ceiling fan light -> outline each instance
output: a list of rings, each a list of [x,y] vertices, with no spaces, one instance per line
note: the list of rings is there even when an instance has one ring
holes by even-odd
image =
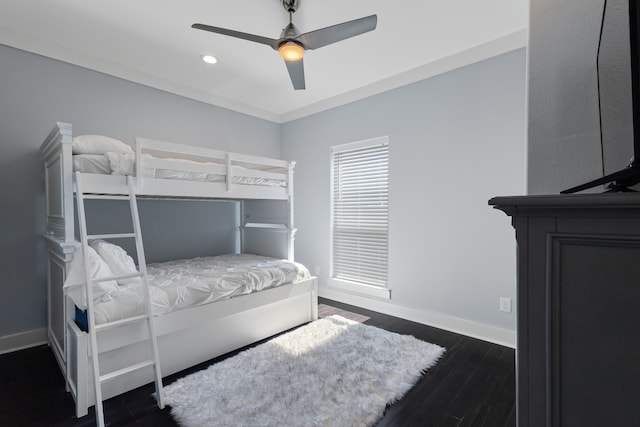
[[[217,63],[217,58],[213,56],[208,54],[205,54],[201,56],[202,61],[208,64],[213,64]]]
[[[304,48],[299,44],[293,41],[287,41],[279,46],[278,50],[283,59],[287,61],[297,61],[303,58],[304,54]]]

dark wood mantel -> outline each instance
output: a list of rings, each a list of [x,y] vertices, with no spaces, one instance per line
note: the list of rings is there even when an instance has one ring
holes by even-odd
[[[529,216],[545,215],[551,212],[555,215],[562,213],[574,215],[578,210],[582,211],[581,216],[593,211],[594,215],[605,210],[611,215],[638,215],[640,211],[640,193],[631,193],[576,194],[564,195],[545,195],[521,196],[495,197],[489,200],[489,204],[511,216],[520,216],[525,213]]]
[[[490,199],[489,204],[511,216],[518,246],[517,301],[517,335],[516,354],[518,427],[640,426],[640,283],[640,193],[607,193],[600,194],[498,197]]]

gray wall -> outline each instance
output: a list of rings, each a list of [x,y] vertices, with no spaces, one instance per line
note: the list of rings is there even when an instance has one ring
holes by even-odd
[[[280,157],[280,128],[277,124],[177,96],[74,66],[0,45],[0,196],[2,200],[0,213],[0,337],[46,327],[45,272],[45,246],[41,235],[44,231],[44,182],[42,161],[39,156],[39,146],[58,120],[74,124],[74,134],[92,133],[108,135],[132,144],[134,136],[142,136],[267,156]]]
[[[183,200],[179,201],[155,199],[140,199],[138,203],[146,262],[150,263],[181,259],[207,255],[220,255],[239,251],[239,202],[200,200]],[[89,200],[85,202],[88,233],[93,234],[124,233],[133,231],[129,203],[125,201],[120,202],[96,200]],[[121,246],[137,261],[135,244],[132,239],[118,239],[115,243]],[[76,239],[80,239],[76,222]]]
[[[135,135],[297,160],[295,213],[297,226],[296,259],[308,265],[321,267],[321,284],[328,271],[329,146],[388,134],[391,145],[391,209],[390,284],[393,290],[392,303],[514,330],[514,315],[497,312],[499,296],[515,297],[515,240],[506,216],[486,206],[492,196],[524,193],[525,133],[525,53],[523,49],[303,119],[280,125],[218,108],[0,45],[0,193],[4,201],[0,210],[1,243],[0,270],[0,336],[46,327],[44,224],[44,180],[38,148],[56,120],[74,123],[74,133],[100,133],[132,143]],[[229,244],[223,232],[214,227],[207,232],[224,244]],[[211,207],[204,216],[216,216],[229,207]],[[188,207],[170,206],[163,215],[169,217]],[[154,254],[160,260],[174,254]]]
[[[528,193],[533,194],[555,194],[564,189],[587,182],[625,167],[632,153],[632,143],[630,139],[629,119],[624,123],[612,122],[603,108],[605,125],[610,123],[623,132],[614,133],[604,126],[603,146],[600,142],[597,66],[597,53],[604,0],[530,0],[528,150]],[[626,46],[613,33],[608,35],[607,55],[622,55],[618,67],[625,67]],[[608,31],[619,31],[618,36],[624,38],[626,34],[624,25],[608,22]],[[619,98],[606,83],[604,87],[608,96],[602,99],[610,109],[611,96]],[[605,70],[606,75],[617,80],[614,85],[624,85],[624,73],[613,76],[610,71]],[[627,0],[609,0],[609,5],[617,8],[626,7]],[[619,114],[620,110],[612,114],[620,120],[629,111]],[[602,192],[602,186],[591,191]],[[612,52],[611,47],[616,47],[618,53]],[[603,152],[605,158],[603,171]],[[607,60],[611,64],[611,56]]]
[[[523,194],[525,189],[525,50],[522,49],[356,102],[282,125],[282,155],[297,160],[295,188],[296,225],[299,229],[296,239],[296,259],[310,267],[320,266],[320,286],[326,284],[329,265],[330,146],[387,135],[390,143],[390,246],[389,285],[392,290],[392,303],[411,308],[442,313],[467,320],[510,330],[514,330],[514,315],[498,312],[500,296],[515,298],[515,239],[507,217],[487,206],[488,199],[497,195]]]

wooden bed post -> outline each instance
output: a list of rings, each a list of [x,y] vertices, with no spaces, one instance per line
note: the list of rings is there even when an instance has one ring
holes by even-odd
[[[231,153],[227,153],[226,158],[226,168],[227,172],[226,179],[226,186],[227,192],[231,192],[232,189],[231,184],[232,186],[233,175],[232,162],[232,158]]]
[[[142,150],[144,143],[144,139],[136,137],[135,140],[135,181],[136,187],[140,188],[143,184],[142,161]]]
[[[46,234],[66,243],[74,241],[74,223],[72,165],[72,126],[67,123],[58,122],[41,146],[40,150],[44,161],[45,175],[46,205]]]
[[[288,222],[287,226],[289,231],[288,232],[288,261],[294,261],[294,245],[295,235],[297,230],[294,225],[294,205],[293,201],[294,195],[293,182],[293,178],[294,170],[296,163],[295,161],[290,161],[288,168],[288,178],[287,182],[288,194],[288,201],[287,199],[288,207]]]
[[[240,253],[244,253],[245,243],[245,225],[246,221],[245,212],[245,205],[244,200],[242,200],[238,203],[240,203],[240,207],[239,211],[240,217],[239,223],[240,243]]]

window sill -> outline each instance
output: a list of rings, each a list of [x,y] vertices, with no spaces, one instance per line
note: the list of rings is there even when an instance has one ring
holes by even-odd
[[[341,291],[355,294],[389,300],[391,297],[389,288],[369,285],[333,278],[327,278],[327,286]]]

